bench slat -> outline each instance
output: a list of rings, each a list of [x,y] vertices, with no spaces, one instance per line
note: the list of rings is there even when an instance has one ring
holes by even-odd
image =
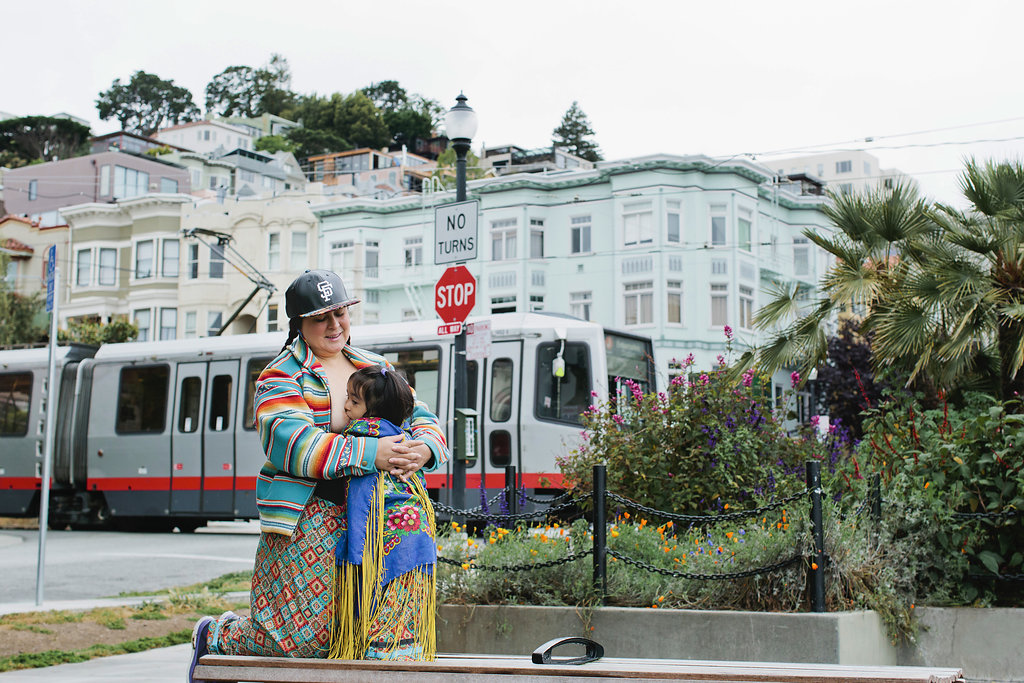
[[[815,683],[834,681],[868,681],[874,683],[955,683],[962,680],[962,671],[951,668],[873,666],[649,659],[607,658],[583,665],[535,665],[527,657],[440,655],[435,662],[408,662],[349,660],[299,659],[209,655],[202,658],[196,671],[196,679],[228,682],[249,681],[261,683],[342,683],[365,680],[369,673],[387,674],[388,680],[447,683],[488,680],[494,678],[505,681],[627,681],[729,681]]]

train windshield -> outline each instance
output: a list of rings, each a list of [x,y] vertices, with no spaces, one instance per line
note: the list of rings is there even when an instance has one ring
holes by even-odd
[[[439,402],[439,383],[440,350],[435,347],[431,348],[382,352],[383,356],[393,365],[400,370],[416,393],[416,398],[425,403],[432,412],[437,413]]]
[[[618,396],[625,386],[625,381],[630,380],[638,384],[641,391],[645,393],[652,391],[654,387],[653,362],[653,351],[651,341],[647,339],[606,331],[605,336],[609,389],[613,397]]]
[[[591,406],[591,385],[592,367],[589,348],[585,343],[559,342],[542,344],[538,346],[535,414],[540,419],[558,421],[577,425],[582,424],[581,414]],[[564,369],[560,377],[556,375],[556,365],[560,366],[564,361]]]
[[[5,373],[0,375],[0,436],[23,436],[28,432],[30,396],[32,380],[32,373]]]

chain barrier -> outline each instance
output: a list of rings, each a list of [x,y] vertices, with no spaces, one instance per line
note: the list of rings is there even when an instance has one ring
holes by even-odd
[[[953,518],[958,519],[990,519],[1007,518],[1019,516],[1022,513],[1018,510],[1006,510],[1001,512],[977,512],[973,513],[967,512],[961,512],[953,513]]]
[[[535,498],[522,492],[519,495],[525,500],[539,504],[551,505],[555,505],[572,498],[572,491],[568,491],[552,499],[548,500]]]
[[[638,511],[654,516],[674,521],[685,522],[698,525],[716,524],[722,522],[732,521],[761,515],[771,510],[784,506],[805,496],[811,492],[807,489],[787,497],[753,510],[713,515],[686,515],[666,512],[637,503],[617,494],[610,492],[605,493],[607,498]]]
[[[1004,575],[991,575],[971,573],[967,575],[970,579],[981,580],[1010,581],[1024,581],[1024,574]]]
[[[511,565],[498,567],[494,567],[485,565],[478,565],[470,563],[470,568],[486,571],[526,571],[562,565],[590,555],[594,552],[592,548],[581,552],[569,554],[565,557],[550,561],[518,565]],[[467,563],[438,556],[438,561],[448,564],[462,567]]]
[[[606,554],[626,563],[647,571],[671,577],[695,580],[729,580],[749,577],[773,572],[794,564],[804,562],[804,556],[796,555],[786,560],[754,569],[738,572],[707,574],[683,572],[655,566],[650,564],[630,557],[617,551],[607,548]]]
[[[473,508],[458,511],[459,513],[464,515],[476,512],[484,509],[486,505],[482,504]],[[503,490],[487,501],[486,506],[489,507],[499,500],[503,494]],[[455,510],[437,501],[432,501],[435,510],[439,507],[443,507],[449,510]]]
[[[491,513],[479,513],[453,508],[437,501],[432,502],[435,510],[453,516],[460,516],[473,519],[481,519],[490,521],[505,522],[544,518],[551,514],[572,508],[577,504],[575,500],[558,505],[554,505],[544,510],[522,513],[511,514]]]

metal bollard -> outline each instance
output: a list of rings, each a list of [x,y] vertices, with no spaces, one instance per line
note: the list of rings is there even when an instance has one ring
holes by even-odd
[[[593,468],[593,490],[592,494],[594,499],[593,546],[594,586],[600,598],[600,604],[606,604],[607,588],[606,559],[606,517],[605,506],[606,484],[606,466],[596,464]]]
[[[516,470],[516,466],[510,465],[505,467],[505,489],[504,493],[508,514],[518,514],[518,494]]]
[[[825,594],[824,583],[826,555],[824,549],[822,511],[822,495],[820,471],[820,463],[816,461],[807,461],[806,466],[806,484],[811,496],[811,510],[813,545],[811,577],[812,581],[812,612],[825,612]]]

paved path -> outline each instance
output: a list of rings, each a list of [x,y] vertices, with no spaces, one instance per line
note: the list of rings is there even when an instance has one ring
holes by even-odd
[[[191,645],[185,644],[176,646],[151,650],[143,652],[95,659],[80,663],[68,664],[37,669],[0,673],[0,683],[38,683],[44,681],[51,683],[92,683],[115,682],[148,683],[183,683],[186,679],[186,674],[191,655]]]

